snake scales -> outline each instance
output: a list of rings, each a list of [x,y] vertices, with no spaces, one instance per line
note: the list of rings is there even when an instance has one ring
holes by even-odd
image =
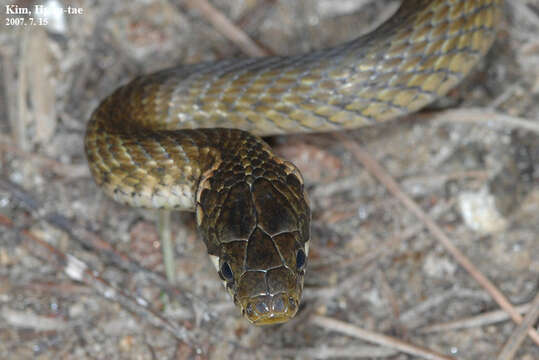
[[[396,14],[374,31],[342,45],[298,56],[236,59],[176,67],[136,78],[104,99],[92,115],[87,127],[85,144],[90,170],[97,184],[115,200],[133,206],[195,211],[198,225],[209,254],[215,257],[219,274],[242,313],[254,324],[268,324],[288,321],[297,311],[301,296],[310,236],[310,212],[301,174],[293,164],[276,156],[258,136],[299,132],[340,130],[359,127],[394,118],[417,110],[449,91],[463,78],[488,50],[495,36],[495,26],[499,19],[503,0],[404,0]]]

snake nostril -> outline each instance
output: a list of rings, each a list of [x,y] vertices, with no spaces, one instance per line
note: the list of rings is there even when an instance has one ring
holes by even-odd
[[[265,314],[265,313],[269,312],[269,308],[265,301],[261,301],[256,304],[255,308],[257,312],[257,313],[261,314]]]
[[[284,312],[286,308],[284,300],[281,296],[279,296],[275,298],[273,302],[273,311],[276,312],[280,312],[278,313]]]

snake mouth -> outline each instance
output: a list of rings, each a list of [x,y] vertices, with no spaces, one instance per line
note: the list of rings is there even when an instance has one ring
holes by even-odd
[[[256,325],[269,325],[287,322],[289,320],[294,317],[298,309],[299,301],[292,295],[280,293],[275,295],[263,295],[247,298],[240,300],[240,304],[244,315],[250,322]]]

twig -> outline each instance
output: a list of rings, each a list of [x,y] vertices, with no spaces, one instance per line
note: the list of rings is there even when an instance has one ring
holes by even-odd
[[[47,250],[48,253],[54,257],[56,267],[67,275],[70,279],[81,282],[89,286],[106,299],[115,301],[119,303],[125,308],[134,313],[155,327],[165,329],[177,338],[194,345],[194,340],[187,329],[175,323],[169,321],[149,308],[148,302],[141,298],[136,298],[121,289],[114,286],[97,274],[98,272],[90,268],[86,263],[71,255],[67,255],[57,249],[33,233],[27,230],[21,230],[22,234],[34,243]],[[0,225],[13,229],[13,222],[8,218],[0,213]]]
[[[171,233],[170,222],[171,212],[168,210],[158,210],[158,217],[157,226],[159,235],[159,239],[162,247],[163,259],[165,267],[165,271],[167,279],[170,284],[176,284],[176,272],[174,248],[171,238]]]
[[[408,309],[400,315],[400,322],[406,323],[408,328],[415,328],[420,325],[416,323],[424,318],[423,314],[430,312],[434,307],[443,306],[443,303],[453,298],[469,298],[478,299],[482,301],[487,301],[491,299],[485,291],[479,290],[462,289],[456,285],[452,289],[430,296],[424,301],[413,307]]]
[[[520,128],[534,132],[539,134],[539,124],[526,119],[515,117],[489,110],[485,110],[480,108],[459,108],[461,109],[456,109],[437,112],[434,116],[433,120],[441,123],[445,123],[449,122],[453,123],[457,122],[485,124],[490,125],[500,125],[507,126],[511,128]]]
[[[415,236],[423,230],[423,226],[420,224],[415,224],[411,226],[401,230],[398,234],[394,235],[375,248],[372,249],[363,254],[357,255],[358,254],[344,256],[335,260],[333,260],[329,257],[318,259],[310,263],[310,268],[318,268],[326,266],[338,265],[342,270],[346,270],[347,267],[356,268],[364,266],[391,252],[393,250],[401,243]]]
[[[18,66],[18,71],[19,75],[17,85],[17,109],[18,113],[16,118],[11,118],[15,141],[20,148],[24,150],[27,150],[29,146],[26,139],[27,133],[27,127],[29,120],[29,112],[26,101],[27,88],[28,84],[27,80],[28,76],[28,63],[24,59],[28,59],[29,47],[30,31],[27,27],[20,30],[23,34],[20,42],[21,50],[21,57]]]
[[[497,310],[489,312],[483,314],[467,318],[443,323],[428,325],[417,329],[417,332],[422,333],[444,332],[466,328],[479,327],[511,319],[508,313],[502,310]],[[526,304],[515,307],[515,308],[519,313],[523,314],[530,310],[531,304]]]
[[[340,259],[339,264],[341,270],[354,275],[347,276],[336,284],[338,285],[328,289],[309,289],[309,292],[305,294],[305,298],[311,297],[317,300],[314,307],[316,307],[326,299],[334,299],[340,296],[345,292],[354,287],[357,282],[358,277],[364,278],[371,269],[369,269],[375,262],[379,258],[387,254],[392,250],[396,248],[398,244],[416,235],[423,227],[419,224],[408,228],[404,230],[400,233],[385,241],[378,247],[358,257],[354,257],[347,259]],[[330,266],[333,263],[322,263],[318,265]]]
[[[42,219],[51,225],[67,233],[70,238],[82,246],[96,251],[104,258],[109,259],[111,263],[130,273],[139,272],[143,274],[154,284],[168,294],[174,295],[174,298],[189,306],[196,302],[205,312],[210,313],[211,312],[206,301],[191,292],[176,285],[172,286],[165,277],[160,274],[150,270],[141,265],[125,254],[114,249],[110,244],[103,240],[93,233],[72,223],[69,219],[62,215],[57,213],[51,213],[43,214],[43,205],[31,195],[19,186],[5,179],[0,178],[0,189],[5,189],[19,202],[33,213],[34,217]]]
[[[6,307],[0,309],[0,317],[3,317],[10,327],[19,328],[31,329],[38,332],[55,331],[63,331],[74,326],[72,323],[60,318],[53,318],[45,316],[41,316],[33,313],[27,310],[23,311],[13,310]]]
[[[534,325],[539,317],[539,291],[532,303],[531,308],[520,325],[514,332],[506,343],[498,356],[497,360],[512,360],[517,352],[522,343],[526,337],[526,335],[529,331]]]
[[[452,360],[453,358],[435,352],[428,349],[405,342],[399,339],[366,330],[344,322],[328,317],[318,315],[314,315],[309,319],[315,324],[325,329],[335,331],[389,348],[398,350],[405,353],[427,359],[435,359]]]
[[[41,166],[53,171],[65,177],[69,177],[70,179],[90,176],[89,175],[89,170],[86,164],[80,165],[65,164],[43,155],[33,152],[28,152],[23,150],[13,143],[13,142],[8,136],[0,134],[0,153],[5,152],[11,152],[24,159],[37,162]]]
[[[227,38],[234,43],[247,55],[258,57],[268,55],[266,50],[263,49],[258,45],[243,31],[235,25],[222,13],[215,8],[205,0],[185,0],[184,2],[189,8],[198,10],[213,26]]]
[[[350,150],[369,172],[385,185],[388,190],[397,198],[421,221],[422,221],[433,235],[468,273],[487,291],[501,308],[511,315],[514,322],[518,324],[522,323],[522,316],[515,309],[502,292],[485,276],[478,269],[453,243],[440,227],[435,223],[433,219],[424,212],[419,205],[406,194],[402,190],[397,183],[381,165],[356,143],[350,140],[350,138],[344,134],[336,133],[335,136],[344,143],[345,147]],[[539,335],[534,329],[530,329],[528,333],[535,343],[539,344]]]
[[[360,359],[358,358],[377,359],[394,357],[400,353],[396,350],[384,347],[364,345],[338,346],[329,346],[326,344],[321,344],[320,346],[312,348],[286,348],[277,350],[273,349],[267,349],[267,353],[276,354],[283,357],[299,359],[314,359],[321,360],[326,359],[345,358]]]
[[[391,313],[393,317],[393,321],[396,325],[400,326],[399,320],[400,314],[400,307],[394,292],[386,278],[385,274],[382,270],[378,270],[378,281],[381,292],[386,299],[389,304],[391,308]]]

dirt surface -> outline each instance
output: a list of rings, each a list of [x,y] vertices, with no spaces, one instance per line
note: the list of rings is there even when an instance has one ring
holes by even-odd
[[[297,317],[287,324],[263,328],[254,327],[241,318],[221,284],[198,235],[192,214],[172,214],[172,230],[176,254],[178,285],[173,287],[166,284],[153,212],[124,207],[105,197],[90,178],[83,150],[84,127],[92,111],[107,93],[137,75],[174,65],[242,56],[242,51],[209,23],[205,15],[181,1],[79,1],[68,4],[84,13],[48,17],[48,25],[6,25],[7,19],[27,16],[6,14],[3,4],[0,49],[0,359],[198,359],[363,358],[411,359],[417,357],[331,330],[320,319],[331,318],[459,359],[493,359],[518,327],[506,317],[491,322],[491,313],[500,309],[489,294],[457,262],[411,212],[366,170],[334,134],[296,135],[268,139],[277,150],[301,168],[312,202],[312,241],[303,304]],[[515,306],[529,303],[537,296],[539,281],[539,139],[539,0],[509,0],[495,46],[474,73],[447,97],[421,113],[383,125],[346,133],[377,160],[473,263]],[[215,0],[210,3],[271,54],[294,54],[336,44],[371,29],[395,11],[398,1],[331,0]],[[539,347],[528,336],[514,358],[528,360],[539,359]],[[433,325],[468,319],[486,313],[488,320],[435,330]],[[16,1],[20,9],[35,4],[30,1]]]

